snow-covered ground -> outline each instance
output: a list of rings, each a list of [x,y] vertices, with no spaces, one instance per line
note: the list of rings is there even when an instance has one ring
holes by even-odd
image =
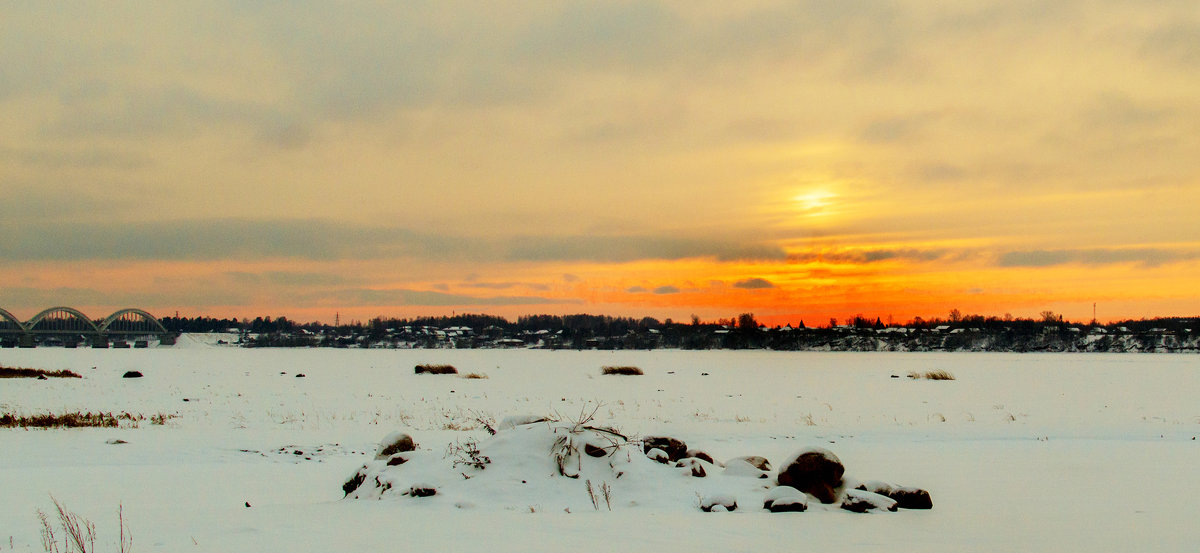
[[[1200,507],[1200,357],[1190,355],[826,353],[701,351],[347,350],[310,349],[250,350],[215,345],[216,337],[184,335],[177,346],[136,350],[0,349],[0,365],[76,370],[84,379],[0,379],[0,411],[24,414],[94,411],[173,416],[164,426],[144,422],[116,429],[0,430],[0,551],[43,551],[36,510],[52,511],[50,496],[97,524],[97,551],[117,551],[117,506],[122,505],[137,551],[686,551],[771,551],[785,548],[842,551],[1195,551],[1200,530],[1193,520]],[[382,437],[399,430],[415,437],[421,458],[445,463],[446,446],[474,440],[498,453],[512,445],[492,440],[476,421],[513,415],[548,415],[570,420],[599,406],[596,422],[633,436],[670,435],[721,460],[748,455],[764,456],[776,465],[803,446],[826,447],[843,460],[848,476],[923,488],[933,494],[933,510],[859,515],[831,508],[779,515],[748,507],[732,513],[703,513],[696,504],[723,476],[695,479],[668,471],[662,480],[642,479],[637,489],[614,487],[613,510],[593,510],[581,480],[514,493],[503,486],[444,481],[455,496],[442,499],[385,495],[382,500],[343,499],[342,484],[372,458]],[[414,364],[447,363],[487,379],[413,374]],[[552,478],[538,467],[506,467],[497,458],[483,473]],[[954,381],[909,380],[906,373],[941,369],[955,374]],[[600,376],[604,365],[636,365],[645,376]],[[142,379],[120,378],[129,369],[145,373]],[[732,494],[753,488],[739,482]]]

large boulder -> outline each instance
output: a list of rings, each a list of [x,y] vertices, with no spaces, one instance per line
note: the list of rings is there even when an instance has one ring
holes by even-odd
[[[688,449],[684,442],[675,438],[659,436],[643,437],[643,451],[647,453],[654,449],[660,449],[667,453],[668,457],[671,462],[677,461],[685,457]]]
[[[782,463],[777,479],[779,486],[790,486],[810,495],[827,505],[836,502],[843,483],[844,467],[835,454],[822,448],[807,448],[797,452]]]
[[[376,460],[382,460],[387,459],[397,453],[412,451],[416,449],[416,444],[411,436],[400,432],[396,432],[389,435],[381,442],[375,457]]]

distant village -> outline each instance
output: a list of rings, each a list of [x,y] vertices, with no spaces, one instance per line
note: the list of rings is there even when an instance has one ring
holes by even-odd
[[[490,315],[469,315],[408,319],[377,319],[346,324],[297,323],[283,317],[248,320],[170,317],[159,320],[171,332],[214,332],[228,335],[221,342],[235,347],[270,347],[393,348],[499,348],[600,350],[707,349],[763,349],[793,351],[948,351],[1033,352],[1175,352],[1200,353],[1200,318],[1163,318],[1125,321],[1111,324],[1073,323],[1047,311],[1038,319],[961,316],[953,311],[949,319],[915,320],[901,325],[855,317],[842,323],[832,320],[825,326],[766,326],[758,323],[751,313],[715,322],[658,320],[586,315],[533,315],[511,321]]]

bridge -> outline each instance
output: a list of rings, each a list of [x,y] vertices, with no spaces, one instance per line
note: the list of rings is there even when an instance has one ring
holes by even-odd
[[[143,310],[135,308],[121,309],[103,319],[94,320],[78,310],[70,307],[52,307],[37,314],[24,323],[7,310],[0,308],[0,344],[4,347],[18,347],[30,348],[39,345],[61,345],[72,349],[85,342],[95,348],[127,348],[133,340],[134,347],[148,347],[150,339],[158,339],[161,345],[174,345],[177,335],[168,331],[157,318]]]

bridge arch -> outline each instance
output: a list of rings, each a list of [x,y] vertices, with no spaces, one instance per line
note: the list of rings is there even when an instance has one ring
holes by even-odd
[[[24,324],[7,310],[0,308],[0,331],[17,332],[24,333],[26,332],[26,328]],[[14,328],[9,328],[9,322]]]
[[[38,325],[49,319],[58,319],[53,315],[66,315],[62,319],[69,323],[73,323],[80,328],[81,331],[90,331],[92,334],[101,332],[94,322],[81,312],[73,308],[60,306],[47,309],[37,314],[26,323],[25,328],[28,333],[36,333],[45,329],[39,329]]]
[[[118,311],[112,314],[103,320],[98,327],[98,331],[102,333],[106,333],[110,331],[110,327],[115,323],[124,321],[135,325],[140,323],[148,328],[145,329],[133,329],[140,332],[145,332],[159,334],[164,334],[168,333],[167,329],[160,323],[158,319],[149,313],[143,310],[135,308],[126,308]],[[129,329],[118,328],[113,330],[115,332],[123,332]]]

